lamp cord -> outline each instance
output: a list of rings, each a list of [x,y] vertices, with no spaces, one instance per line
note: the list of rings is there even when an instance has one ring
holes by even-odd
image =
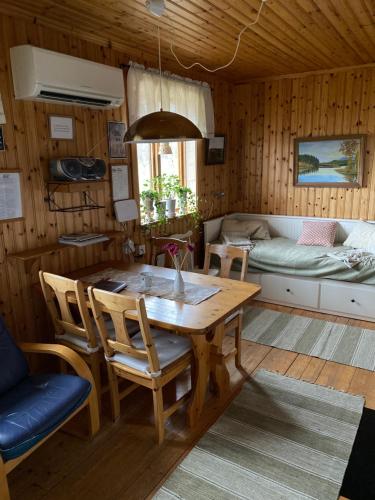
[[[203,69],[207,71],[212,73],[226,68],[232,64],[236,58],[239,49],[241,38],[244,32],[249,28],[254,25],[258,23],[261,12],[264,4],[268,0],[262,0],[258,11],[255,20],[245,26],[240,32],[237,39],[237,42],[234,54],[230,61],[224,65],[218,67],[214,69],[211,69],[198,62],[195,62],[190,65],[185,65],[181,62],[176,54],[175,54],[172,41],[170,44],[170,49],[172,54],[175,58],[179,65],[183,67],[184,69],[189,70],[195,66],[199,66]],[[160,32],[159,34],[159,55],[160,53]]]
[[[163,111],[163,105],[162,86],[162,77],[161,58],[161,48],[160,31],[160,27],[158,24],[158,49],[159,69],[159,73],[160,93],[160,111]]]

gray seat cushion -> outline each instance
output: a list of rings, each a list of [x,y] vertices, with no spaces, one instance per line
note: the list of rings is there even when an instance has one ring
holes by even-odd
[[[192,349],[191,342],[189,338],[176,335],[168,332],[164,330],[151,328],[151,332],[156,350],[159,358],[160,368],[162,370],[186,354]],[[117,362],[151,376],[157,376],[161,373],[151,373],[150,370],[148,360],[135,358],[130,355],[119,353],[117,353],[108,360],[111,362]],[[137,333],[132,339],[133,346],[139,349],[144,349],[144,345],[141,333]]]

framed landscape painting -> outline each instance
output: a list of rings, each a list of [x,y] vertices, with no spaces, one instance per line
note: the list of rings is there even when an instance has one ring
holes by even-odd
[[[365,135],[348,135],[346,136],[323,137],[295,139],[294,158],[294,186],[337,187],[362,187],[363,167],[365,155]]]

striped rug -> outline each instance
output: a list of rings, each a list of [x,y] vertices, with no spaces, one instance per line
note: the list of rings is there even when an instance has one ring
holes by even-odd
[[[373,371],[375,370],[375,330],[364,329],[360,328],[297,315],[293,315],[259,307],[246,308],[244,315],[244,324],[242,338],[254,342],[320,358]]]
[[[228,500],[237,499],[268,500],[337,499],[363,409],[363,398],[260,370],[251,381],[245,383],[241,392],[215,424],[206,433],[167,480],[154,498],[158,500],[182,499],[191,500]]]

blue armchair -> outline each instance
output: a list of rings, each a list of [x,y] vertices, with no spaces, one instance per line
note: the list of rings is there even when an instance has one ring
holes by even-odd
[[[92,437],[99,429],[99,421],[98,404],[95,386],[90,370],[80,356],[68,347],[55,344],[29,343],[22,343],[18,348],[13,340],[0,317],[0,500],[6,500],[10,499],[7,478],[7,474],[84,407],[88,405],[89,413],[90,433]],[[31,375],[23,352],[55,355],[71,365],[78,375],[58,374],[43,374]]]

